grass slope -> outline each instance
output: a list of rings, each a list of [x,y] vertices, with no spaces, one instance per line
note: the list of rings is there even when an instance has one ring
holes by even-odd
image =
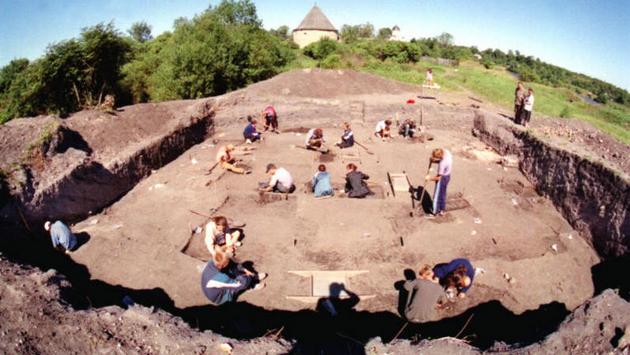
[[[486,69],[476,62],[463,62],[459,67],[448,67],[426,62],[420,62],[416,64],[400,64],[388,62],[372,62],[356,69],[400,81],[417,84],[424,82],[426,68],[433,68],[435,81],[441,85],[443,90],[454,92],[469,92],[492,103],[502,106],[511,112],[513,105],[515,84],[517,80],[513,75],[503,68]],[[534,120],[536,113],[554,117],[563,117],[569,119],[580,119],[588,122],[626,144],[630,144],[630,109],[614,103],[609,103],[605,105],[585,103],[574,91],[564,88],[558,88],[532,83],[526,83],[526,87],[532,87],[535,91]]]

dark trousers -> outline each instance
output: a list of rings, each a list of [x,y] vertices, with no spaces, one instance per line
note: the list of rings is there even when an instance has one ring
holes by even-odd
[[[436,214],[440,212],[445,210],[446,204],[447,187],[449,183],[450,179],[450,175],[442,176],[436,185],[435,189],[434,198],[433,213]]]
[[[266,123],[265,124],[265,130],[266,130],[270,127],[274,130],[276,130],[278,127],[278,122],[277,117],[270,115],[266,115],[268,116],[265,116]]]
[[[520,124],[521,124],[525,126],[528,124],[531,118],[531,111],[528,111],[522,108],[520,117],[521,115]]]

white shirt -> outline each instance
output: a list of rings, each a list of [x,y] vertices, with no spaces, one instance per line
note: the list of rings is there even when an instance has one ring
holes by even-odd
[[[451,174],[452,164],[453,160],[452,155],[447,149],[443,149],[443,153],[444,153],[442,160],[439,162],[438,167],[438,175],[443,176],[449,175]]]
[[[274,174],[271,178],[269,185],[272,187],[276,185],[277,181],[278,182],[283,186],[288,188],[292,186],[293,184],[293,179],[289,172],[286,169],[282,168],[278,168]]]
[[[524,109],[528,111],[532,111],[534,103],[534,95],[532,94],[525,98],[524,105]]]
[[[377,123],[375,130],[375,132],[380,132],[386,128],[386,125],[385,120],[382,120]]]
[[[205,243],[207,248],[213,256],[215,252],[214,245],[215,247],[215,236],[219,234],[216,224],[212,221],[210,221],[205,227]]]

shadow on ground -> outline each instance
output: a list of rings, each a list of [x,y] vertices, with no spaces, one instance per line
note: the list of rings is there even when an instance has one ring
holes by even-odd
[[[250,339],[271,334],[295,341],[294,353],[364,353],[364,344],[374,337],[380,337],[385,343],[396,338],[416,341],[447,336],[457,336],[482,349],[487,349],[497,341],[515,345],[526,345],[540,340],[555,330],[569,313],[563,303],[553,302],[516,316],[496,300],[483,303],[455,317],[424,324],[409,324],[397,314],[389,312],[371,312],[354,310],[359,299],[352,299],[352,292],[340,284],[337,291],[344,289],[351,299],[343,304],[333,299],[329,300],[337,311],[334,316],[326,304],[327,299],[320,300],[318,309],[297,311],[269,310],[244,302],[239,302],[219,307],[209,305],[177,309],[169,296],[160,288],[135,290],[90,279],[90,274],[84,265],[77,264],[63,254],[52,250],[48,236],[43,233],[35,235],[0,225],[0,249],[4,256],[17,263],[33,265],[44,270],[53,268],[68,278],[74,287],[63,290],[62,297],[76,309],[116,305],[124,307],[132,301],[147,306],[155,306],[182,318],[193,328],[212,331],[225,336],[240,339]],[[624,280],[603,278],[598,291],[605,287],[614,287],[614,282]],[[610,274],[605,266],[595,266],[594,274]],[[624,258],[619,263],[627,266],[628,259]],[[609,264],[614,271],[619,265]],[[88,240],[90,236],[81,236]]]

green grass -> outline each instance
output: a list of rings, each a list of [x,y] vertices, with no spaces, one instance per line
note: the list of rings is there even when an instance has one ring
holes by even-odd
[[[515,85],[517,80],[503,68],[498,67],[487,69],[475,62],[465,62],[457,67],[449,67],[437,65],[432,63],[402,64],[387,62],[371,62],[361,67],[356,69],[407,83],[419,84],[424,81],[426,68],[433,68],[435,81],[446,91],[459,92],[469,91],[475,96],[503,107],[507,110],[512,111]],[[630,144],[630,108],[614,103],[603,105],[593,105],[583,102],[574,91],[566,88],[556,88],[544,85],[532,83],[525,83],[526,87],[532,87],[535,92],[534,119],[537,113],[542,115],[570,119],[578,119],[589,122],[599,129],[626,144]]]

